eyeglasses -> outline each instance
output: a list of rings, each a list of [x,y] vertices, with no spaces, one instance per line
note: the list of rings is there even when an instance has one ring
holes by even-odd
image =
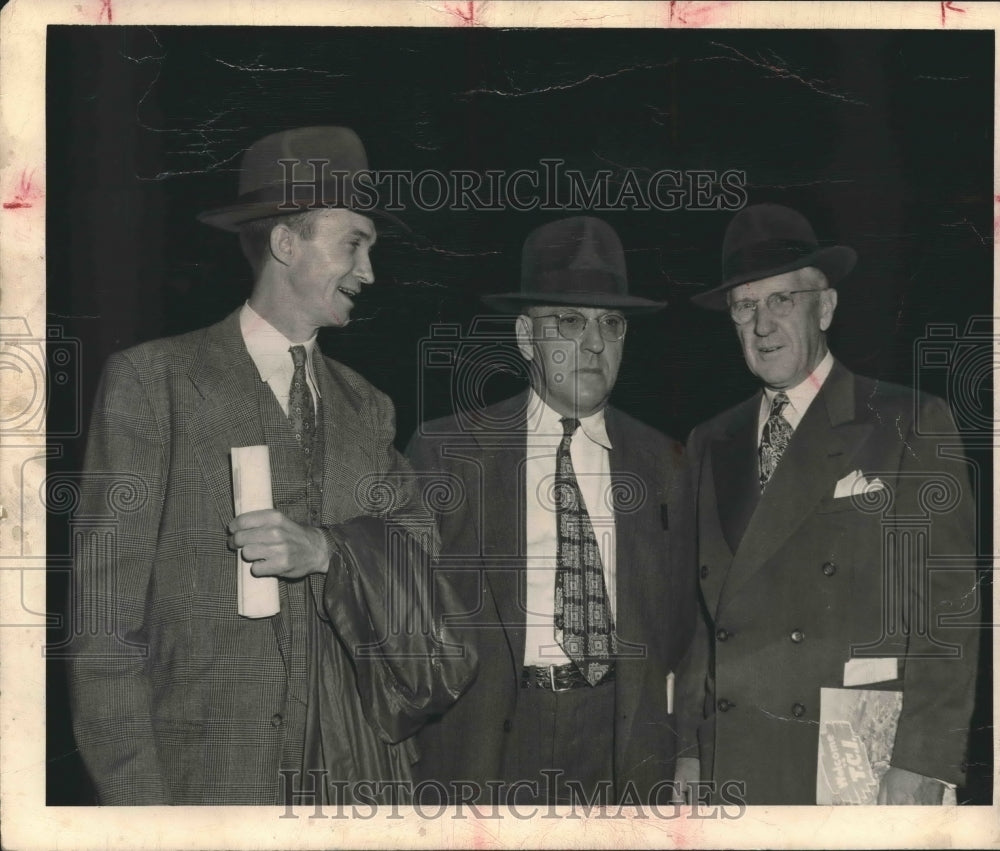
[[[796,301],[791,297],[795,294],[824,291],[821,289],[804,289],[771,293],[765,300],[769,312],[779,318],[788,317],[794,307]],[[755,317],[760,301],[747,299],[732,302],[729,307],[731,317],[736,324],[747,324]]]
[[[577,340],[583,336],[589,324],[591,319],[576,311],[568,311],[560,313],[539,315],[533,318],[557,318],[556,327],[561,337],[570,340]],[[619,341],[626,335],[627,321],[623,315],[615,313],[607,313],[595,318],[603,341],[612,342]]]

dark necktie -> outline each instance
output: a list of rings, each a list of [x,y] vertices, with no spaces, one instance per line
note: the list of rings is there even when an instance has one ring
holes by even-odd
[[[606,591],[600,554],[593,528],[575,475],[570,454],[571,437],[579,425],[578,419],[562,418],[564,435],[557,451],[555,489],[558,534],[554,616],[556,640],[591,685],[597,685],[608,672],[615,652],[615,638],[609,599]]]
[[[760,484],[761,492],[765,488],[789,442],[793,431],[790,425],[781,413],[790,402],[788,397],[783,391],[776,394],[772,401],[769,416],[763,428],[759,450],[759,464]]]
[[[288,418],[297,439],[309,460],[313,448],[316,425],[315,412],[311,395],[306,378],[306,354],[304,345],[297,345],[290,348],[294,369],[289,391],[288,410]]]

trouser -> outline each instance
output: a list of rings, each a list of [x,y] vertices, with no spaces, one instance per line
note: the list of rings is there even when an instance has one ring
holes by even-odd
[[[614,801],[615,789],[613,762],[614,745],[615,685],[610,682],[594,687],[586,687],[555,691],[528,684],[521,687],[505,753],[504,776],[507,783],[503,802],[559,804],[588,801],[606,802]]]

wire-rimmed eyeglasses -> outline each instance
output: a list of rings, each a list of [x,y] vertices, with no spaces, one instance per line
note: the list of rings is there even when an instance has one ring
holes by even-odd
[[[591,319],[576,311],[566,311],[557,313],[538,315],[533,318],[556,318],[556,327],[561,337],[570,340],[577,340],[583,336],[589,324]],[[625,335],[627,327],[627,320],[621,313],[605,313],[595,318],[602,339],[608,342],[615,342],[621,340]]]
[[[803,293],[816,292],[822,292],[823,288],[807,289],[775,292],[768,295],[764,301],[770,313],[779,318],[787,317],[793,309],[795,304],[794,295]],[[731,302],[729,306],[730,315],[736,324],[746,324],[752,320],[756,314],[760,301],[753,299],[744,299]]]

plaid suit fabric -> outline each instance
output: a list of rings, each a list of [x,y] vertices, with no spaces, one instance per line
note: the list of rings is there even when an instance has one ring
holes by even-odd
[[[292,521],[307,525],[317,521],[320,506],[322,470],[304,451],[293,423],[285,416],[269,386],[259,380],[256,384],[262,430],[271,455],[273,506]],[[307,649],[313,622],[318,617],[309,593],[309,581],[303,582],[278,582],[282,609],[274,619],[274,629],[278,646],[287,674],[287,712],[282,713],[286,736],[281,756],[281,770],[296,771],[302,766],[308,687],[308,668]],[[317,457],[323,458],[324,442],[322,432],[315,429],[315,417],[311,440]]]
[[[278,767],[296,761],[292,729],[301,729],[302,707],[279,640],[281,618],[250,620],[237,616],[236,556],[227,548],[226,526],[233,516],[230,447],[265,443],[257,393],[261,382],[241,340],[237,311],[218,325],[180,337],[154,341],[112,356],[106,365],[92,415],[79,515],[94,521],[81,532],[75,567],[75,593],[83,621],[76,637],[69,675],[76,740],[103,804],[225,803],[272,804],[282,801]],[[394,416],[390,401],[354,372],[316,353],[314,362],[323,406],[323,430],[329,451],[323,459],[319,522],[328,526],[368,512],[354,493],[366,475],[403,477],[410,468],[393,448]]]

